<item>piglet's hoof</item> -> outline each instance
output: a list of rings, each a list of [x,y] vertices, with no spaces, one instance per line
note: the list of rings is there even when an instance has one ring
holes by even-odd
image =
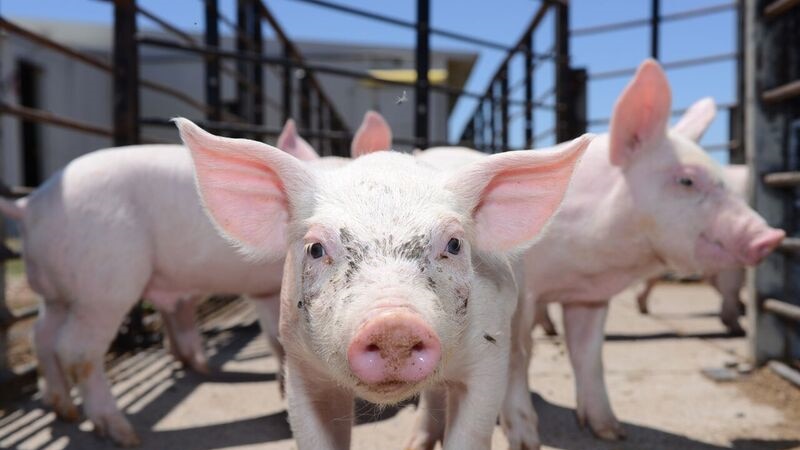
[[[137,434],[129,422],[123,416],[116,414],[110,414],[101,416],[92,421],[94,425],[94,432],[101,437],[109,437],[117,446],[126,448],[137,447],[141,445],[141,441]]]

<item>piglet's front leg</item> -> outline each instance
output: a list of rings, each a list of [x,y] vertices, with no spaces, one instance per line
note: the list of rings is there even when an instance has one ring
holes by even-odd
[[[348,449],[350,444],[353,410],[353,395],[337,386],[331,380],[321,376],[306,365],[289,355],[286,361],[286,383],[289,417],[292,430],[299,450],[333,450]]]
[[[448,391],[447,428],[444,441],[444,450],[491,449],[491,439],[504,397],[507,381],[509,346],[508,332],[493,338],[493,341],[480,338],[481,342],[473,347],[477,353],[465,376],[460,381],[448,382]]]

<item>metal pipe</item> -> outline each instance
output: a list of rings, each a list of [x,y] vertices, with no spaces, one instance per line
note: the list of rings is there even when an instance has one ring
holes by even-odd
[[[205,99],[210,109],[206,115],[207,120],[212,121],[219,121],[222,117],[222,109],[220,87],[221,82],[220,75],[220,63],[219,58],[212,54],[210,58],[206,58],[205,69]],[[218,10],[217,0],[205,0],[205,47],[219,47]]]
[[[660,0],[651,0],[650,39],[650,56],[654,59],[659,60],[659,48],[660,26]]]
[[[430,57],[430,32],[429,27],[430,5],[430,0],[417,0],[416,45],[415,62],[416,72],[415,95],[415,136],[422,144],[422,148],[428,148],[429,132],[429,79]]]
[[[0,112],[20,117],[27,120],[46,123],[101,136],[110,137],[114,137],[114,131],[110,129],[67,118],[42,110],[16,105],[12,105],[4,103],[0,103]]]
[[[800,306],[795,305],[775,299],[766,299],[763,304],[763,309],[779,316],[796,321],[800,321]]]
[[[117,0],[114,4],[114,47],[113,60],[114,64],[113,79],[113,103],[114,145],[118,146],[135,144],[139,142],[139,81],[138,46],[135,37],[137,33],[136,16],[136,0]]]

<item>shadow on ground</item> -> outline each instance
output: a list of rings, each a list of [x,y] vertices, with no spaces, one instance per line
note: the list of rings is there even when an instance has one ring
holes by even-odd
[[[715,445],[692,439],[688,437],[644,426],[627,423],[622,423],[628,437],[623,441],[609,442],[596,439],[588,429],[580,429],[575,416],[575,410],[548,402],[538,394],[532,393],[531,397],[539,419],[540,438],[543,445],[566,450],[673,450],[730,450],[732,447]],[[799,440],[768,440],[738,439],[733,442],[733,450],[786,450],[796,448],[800,444]]]

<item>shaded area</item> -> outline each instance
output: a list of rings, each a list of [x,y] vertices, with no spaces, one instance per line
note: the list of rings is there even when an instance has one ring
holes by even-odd
[[[649,427],[622,422],[628,437],[623,441],[609,442],[596,439],[588,429],[581,429],[577,422],[574,409],[565,407],[549,402],[533,392],[530,396],[539,417],[540,438],[543,445],[569,450],[632,450],[655,449],[706,450],[730,450],[731,447],[712,444],[693,439],[689,437],[672,433]],[[740,450],[782,450],[800,447],[800,440],[785,440],[735,439],[733,449]]]

